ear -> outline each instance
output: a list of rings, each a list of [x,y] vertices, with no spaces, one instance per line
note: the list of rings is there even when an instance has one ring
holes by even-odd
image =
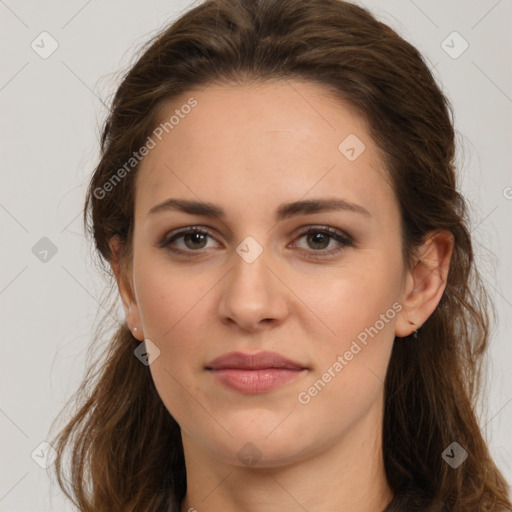
[[[452,233],[446,230],[439,230],[429,234],[426,241],[417,249],[415,258],[416,262],[411,270],[407,271],[401,303],[403,307],[398,316],[395,325],[395,336],[404,337],[409,335],[415,330],[420,328],[434,311],[439,303],[446,287],[447,279],[454,243],[454,238]]]
[[[128,327],[131,331],[133,336],[141,342],[144,338],[140,316],[139,309],[135,300],[133,292],[131,269],[123,254],[123,244],[118,236],[114,236],[110,239],[111,259],[110,263],[112,267],[118,287],[119,293],[122,301],[126,322]]]

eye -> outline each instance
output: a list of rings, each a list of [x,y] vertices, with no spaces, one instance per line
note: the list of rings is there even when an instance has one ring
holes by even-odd
[[[308,248],[298,247],[309,256],[314,258],[321,257],[332,256],[339,253],[348,247],[354,246],[354,241],[350,236],[328,226],[315,226],[309,228],[298,236],[297,240],[305,238]],[[203,249],[208,249],[208,238],[215,239],[209,231],[199,226],[191,226],[164,236],[159,246],[168,250],[174,253],[183,254],[201,253]],[[329,248],[334,240],[336,244],[334,248]]]
[[[208,248],[206,244],[208,238],[212,238],[210,232],[203,228],[193,226],[195,227],[188,227],[169,236],[164,237],[160,245],[163,249],[164,247],[173,252],[181,253],[186,252],[197,252],[202,249]],[[177,241],[183,242],[180,245]]]
[[[354,243],[351,237],[339,231],[327,226],[314,226],[316,227],[311,227],[300,235],[297,240],[304,238],[309,247],[314,249],[313,251],[306,249],[308,248],[302,250],[309,252],[308,256],[316,257],[331,256],[339,253],[347,247],[353,247]],[[330,249],[329,248],[333,239],[337,244],[335,247]]]

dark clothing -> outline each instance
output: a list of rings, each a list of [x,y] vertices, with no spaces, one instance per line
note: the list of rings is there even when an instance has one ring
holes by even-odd
[[[430,498],[423,492],[418,490],[411,490],[398,493],[394,498],[382,512],[445,512],[446,508],[441,505],[443,504],[434,504]]]

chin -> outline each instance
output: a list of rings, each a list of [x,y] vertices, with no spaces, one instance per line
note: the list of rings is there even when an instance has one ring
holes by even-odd
[[[308,455],[298,446],[296,442],[290,442],[284,445],[282,443],[256,439],[251,441],[250,438],[240,438],[232,441],[229,446],[217,445],[210,445],[213,450],[212,454],[217,458],[228,464],[242,468],[255,469],[260,469],[281,467],[296,463]]]
[[[201,444],[208,449],[213,456],[228,464],[237,466],[257,469],[262,468],[270,468],[284,466],[295,463],[314,454],[317,444],[314,439],[307,439],[304,435],[307,429],[302,429],[302,436],[288,428],[275,428],[283,418],[282,416],[279,421],[273,423],[272,427],[268,427],[267,422],[262,430],[256,423],[249,425],[236,425],[232,423],[227,429],[232,437],[224,433],[221,438],[203,437]]]

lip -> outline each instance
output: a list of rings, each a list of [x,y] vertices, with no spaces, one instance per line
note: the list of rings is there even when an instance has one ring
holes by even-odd
[[[268,368],[290,369],[291,370],[306,369],[306,367],[300,363],[289,359],[275,352],[264,351],[256,353],[232,352],[216,358],[206,365],[206,369],[211,369],[215,370],[224,369],[235,369],[256,370]]]
[[[215,359],[206,365],[205,369],[209,371],[219,383],[233,390],[244,393],[253,394],[268,392],[279,387],[304,374],[309,369],[300,363],[294,361],[274,352],[245,353],[241,352],[231,352]]]

